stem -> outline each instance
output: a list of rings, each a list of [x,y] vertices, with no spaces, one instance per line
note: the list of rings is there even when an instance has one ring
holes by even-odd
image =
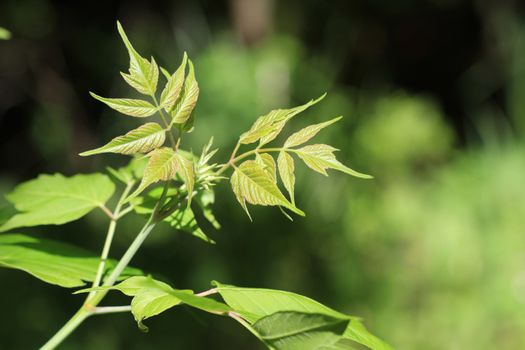
[[[86,309],[82,307],[78,310],[64,326],[50,339],[39,349],[42,350],[50,350],[54,349],[61,344],[63,340],[77,328],[85,319],[92,314]]]
[[[112,220],[114,219],[114,214],[103,204],[102,204],[98,206],[100,207],[99,208]]]
[[[171,131],[171,126],[167,121],[166,117],[164,114],[163,110],[160,106],[155,95],[153,93],[151,96],[156,107],[158,108],[159,114],[166,128],[167,133],[173,148],[176,149],[177,145],[177,144],[173,135]]]
[[[96,307],[94,308],[92,313],[95,315],[104,314],[114,313],[127,312],[131,312],[131,307],[130,305],[126,305],[124,306],[116,306],[100,307]]]
[[[235,165],[234,164],[238,161],[257,153],[274,152],[287,151],[292,152],[296,152],[296,150],[295,149],[285,148],[267,148],[255,149],[244,153],[236,157],[235,158],[235,154],[239,146],[239,144],[238,143],[228,163],[225,163],[219,170],[216,174],[216,175],[220,175],[221,174],[230,167]]]
[[[125,199],[129,193],[134,183],[129,182],[122,193],[116,206],[110,223],[101,255],[100,260],[95,278],[92,287],[95,288],[99,286],[104,272],[111,245],[113,240],[114,235],[118,218],[120,213],[121,208]],[[92,298],[96,291],[89,293],[86,299],[86,304],[90,298]]]

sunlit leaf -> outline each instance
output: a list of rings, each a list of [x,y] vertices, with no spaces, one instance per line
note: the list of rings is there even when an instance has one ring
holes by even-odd
[[[280,151],[279,155],[277,160],[279,172],[280,177],[285,187],[289,193],[291,201],[294,205],[295,202],[294,193],[295,180],[295,176],[294,172],[295,170],[293,157],[284,151]]]
[[[192,112],[196,105],[199,94],[199,89],[198,84],[195,77],[194,67],[192,61],[188,59],[189,71],[183,86],[182,92],[174,107],[170,112],[172,119],[172,123],[179,124],[185,123],[189,119]]]
[[[257,153],[256,156],[256,162],[262,166],[266,172],[275,183],[276,181],[276,174],[277,166],[274,159],[273,158],[270,154],[265,153],[259,154],[261,153]]]
[[[282,206],[304,217],[304,213],[286,199],[272,179],[267,173],[262,166],[255,161],[250,160],[243,163],[236,168],[231,178],[231,182],[232,188],[242,206],[246,209],[245,202],[256,205],[271,206]]]
[[[338,318],[322,314],[308,313],[304,313],[292,311],[281,311],[262,318],[252,325],[253,327],[261,337],[263,341],[276,350],[317,350],[321,347],[332,346],[338,342],[350,322],[350,318]]]
[[[216,314],[224,314],[231,310],[228,306],[213,299],[209,298],[196,296],[191,290],[180,290],[174,289],[165,283],[155,280],[150,277],[132,277],[112,287],[104,287],[84,289],[76,293],[89,292],[95,290],[118,290],[129,296],[133,296],[132,303],[132,312],[141,329],[148,330],[141,322],[150,317],[157,315],[166,310],[180,304],[184,304],[204,311]]]
[[[134,49],[122,27],[119,21],[117,23],[117,27],[123,41],[128,51],[130,58],[130,63],[129,74],[121,73],[126,82],[139,92],[146,95],[153,95],[156,91],[158,80],[159,70],[158,66],[153,58],[151,58],[151,62],[140,56],[136,50]]]
[[[151,116],[157,112],[157,108],[150,103],[146,101],[137,99],[119,98],[106,98],[102,97],[90,92],[91,96],[96,99],[104,103],[113,109],[123,114],[128,115],[134,117],[143,118]]]
[[[5,231],[14,228],[53,224],[58,225],[79,219],[95,208],[102,207],[114,192],[115,186],[106,175],[99,174],[77,175],[68,178],[60,174],[41,175],[37,178],[19,185],[10,193],[5,196],[15,207],[19,212],[1,226],[0,231]]]
[[[288,109],[281,109],[273,110],[267,114],[258,118],[249,130],[240,136],[240,143],[245,144],[249,144],[260,140],[260,146],[272,141],[281,131],[286,123],[287,122],[296,115],[300,113],[324,98],[325,94],[315,100],[312,100],[305,104],[300,106]]]
[[[139,194],[147,187],[152,184],[162,180],[166,181],[174,178],[177,172],[180,168],[178,157],[173,149],[168,147],[164,147],[156,149],[149,154],[149,160],[144,172],[142,180],[138,188],[128,198],[128,200]]]
[[[355,171],[347,167],[338,161],[333,153],[338,150],[337,149],[325,144],[316,144],[303,147],[294,151],[305,163],[310,168],[326,176],[328,176],[326,169],[334,169],[348,174],[357,177],[368,179],[372,178],[372,176]]]
[[[87,156],[102,153],[117,153],[124,154],[147,153],[163,145],[165,138],[165,131],[159,124],[152,122],[143,125],[136,129],[130,131],[124,135],[116,137],[107,144],[99,148],[79,154],[82,156]]]
[[[16,269],[24,271],[48,283],[57,285],[68,288],[83,286],[87,282],[91,282],[95,278],[100,258],[94,254],[80,248],[67,244],[51,240],[36,238],[19,234],[2,234],[0,237],[0,267]],[[140,270],[129,268],[124,271],[123,276],[128,276],[141,273]],[[109,260],[106,266],[108,270],[114,267],[117,263],[113,260]]]
[[[365,327],[362,322],[357,319],[352,319],[351,323],[346,330],[343,336],[344,338],[349,339],[358,343],[365,345],[371,349],[376,350],[393,350],[393,348],[388,344],[369,332]]]
[[[115,178],[125,184],[129,184],[141,179],[148,161],[147,157],[141,156],[136,156],[131,159],[127,165],[116,169],[107,166],[107,171]]]
[[[181,92],[183,86],[187,61],[187,55],[188,54],[184,53],[183,60],[181,64],[177,70],[172,74],[174,75],[169,75],[168,80],[161,94],[160,102],[160,106],[168,112],[174,107],[175,103]]]
[[[327,307],[320,303],[308,297],[285,291],[269,289],[255,288],[245,288],[222,284],[214,282],[217,287],[218,291],[226,303],[233,309],[247,319],[250,323],[254,323],[263,317],[282,311],[293,311],[303,313],[315,313],[322,314],[338,318],[347,318],[348,316],[344,314]]]
[[[191,200],[192,200],[195,181],[195,171],[193,162],[183,156],[179,153],[176,154],[178,161],[180,165],[180,169],[179,173],[183,179],[185,183],[188,195],[188,206],[191,205]]]
[[[285,148],[296,146],[300,145],[308,141],[316,135],[319,131],[328,126],[342,119],[342,117],[338,117],[333,119],[326,122],[321,123],[308,126],[291,135],[286,141],[284,145]]]

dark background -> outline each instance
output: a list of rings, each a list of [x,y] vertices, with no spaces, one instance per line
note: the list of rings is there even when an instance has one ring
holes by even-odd
[[[199,150],[212,134],[221,150],[218,159],[223,161],[239,136],[260,114],[277,107],[297,105],[328,91],[328,97],[303,117],[295,119],[288,131],[342,114],[346,118],[319,138],[342,150],[337,156],[358,170],[374,174],[375,181],[364,181],[334,173],[327,179],[299,168],[297,204],[309,214],[291,223],[273,208],[253,208],[254,223],[249,222],[225,184],[218,191],[217,215],[224,228],[210,233],[219,244],[213,247],[165,227],[154,234],[133,263],[176,287],[205,290],[213,279],[237,285],[285,289],[309,295],[330,306],[363,317],[370,328],[399,349],[516,349],[525,347],[525,262],[523,258],[525,201],[523,136],[525,131],[525,6],[519,1],[406,0],[402,1],[273,1],[269,0],[118,2],[3,0],[0,4],[0,25],[14,33],[10,41],[0,41],[0,193],[6,193],[17,183],[44,173],[101,172],[107,164],[124,164],[125,156],[78,157],[79,152],[93,148],[135,126],[136,121],[116,114],[90,97],[88,90],[106,96],[132,95],[117,72],[127,70],[128,57],[116,31],[116,19],[121,21],[138,51],[145,56],[153,55],[168,70],[177,67],[185,50],[194,61],[201,92],[197,109],[197,124],[189,147]],[[262,349],[250,335],[230,320],[224,320],[183,309],[175,309],[148,321],[150,334],[140,333],[131,316],[115,315],[90,319],[62,346],[66,349],[150,349],[169,348],[214,349]],[[45,284],[15,270],[0,270],[1,290],[0,349],[26,349],[40,346],[73,312],[82,299],[65,290]],[[63,227],[42,227],[17,231],[64,240],[97,251],[101,248],[106,223],[103,215],[95,214]],[[121,226],[111,255],[119,257],[143,220],[129,218]]]

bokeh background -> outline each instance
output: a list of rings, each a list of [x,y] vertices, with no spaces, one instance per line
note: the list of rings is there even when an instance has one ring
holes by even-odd
[[[343,114],[345,119],[318,137],[340,149],[339,158],[356,169],[376,176],[372,182],[332,173],[329,179],[299,167],[297,202],[309,215],[292,223],[272,208],[253,209],[254,224],[249,222],[227,185],[219,186],[216,213],[224,228],[210,233],[219,244],[212,246],[166,227],[155,232],[133,263],[177,287],[205,290],[213,278],[230,284],[277,288],[303,293],[335,308],[363,317],[369,328],[399,349],[525,349],[525,5],[519,1],[486,0],[320,1],[310,0],[154,1],[95,1],[1,0],[0,25],[13,31],[13,40],[0,42],[0,193],[7,193],[15,184],[43,172],[71,174],[102,170],[107,164],[122,164],[125,157],[101,156],[85,159],[76,155],[134,127],[136,120],[119,115],[89,97],[88,90],[107,96],[132,95],[117,72],[127,69],[127,54],[117,35],[115,21],[120,19],[138,50],[170,69],[177,67],[185,49],[194,60],[201,89],[195,131],[188,146],[198,150],[213,134],[224,160],[240,133],[246,130],[257,116],[273,108],[297,105],[328,91],[327,99],[290,123],[287,132]],[[150,334],[140,333],[131,316],[115,315],[90,319],[63,345],[63,349],[263,349],[254,339],[234,322],[180,308],[149,320]],[[83,298],[41,282],[21,272],[2,269],[0,273],[0,349],[30,349],[42,344],[71,315]],[[16,230],[67,241],[99,252],[103,241],[105,218],[95,212],[80,221],[63,226]],[[119,257],[143,220],[127,218],[121,226],[111,255]]]

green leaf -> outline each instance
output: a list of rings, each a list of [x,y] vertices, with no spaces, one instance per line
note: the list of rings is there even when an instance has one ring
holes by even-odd
[[[53,284],[68,288],[83,286],[87,282],[93,281],[96,275],[97,270],[100,258],[80,248],[67,244],[51,240],[41,239],[19,234],[4,234],[0,236],[0,267],[16,269],[24,271],[47,283]],[[140,270],[129,268],[124,271],[124,276],[136,274],[141,274]],[[109,260],[106,266],[109,270],[117,264],[114,260]]]
[[[96,99],[104,103],[113,109],[123,114],[128,115],[134,117],[143,118],[151,116],[157,112],[157,108],[150,103],[146,101],[137,99],[117,98],[106,98],[102,97],[90,92],[91,96]]]
[[[115,169],[107,166],[107,170],[112,176],[126,185],[137,181],[142,178],[148,159],[143,156],[134,156],[126,166]]]
[[[177,70],[173,74],[168,76],[168,80],[161,94],[160,102],[160,106],[168,112],[174,107],[175,103],[179,96],[181,92],[183,86],[186,66],[187,62],[187,55],[188,54],[184,53],[183,60],[181,64]]]
[[[286,291],[256,288],[245,288],[222,284],[214,282],[217,287],[218,291],[226,303],[234,310],[240,314],[251,323],[254,323],[263,317],[282,311],[291,311],[303,313],[308,313],[321,314],[342,319],[350,317],[334,310],[308,297]]]
[[[213,282],[224,301],[229,306],[251,324],[253,324],[263,318],[279,312],[293,312],[309,314],[319,314],[331,317],[337,319],[350,319],[350,322],[344,332],[343,337],[366,346],[374,350],[393,350],[393,348],[375,336],[369,333],[360,321],[355,317],[346,315],[330,308],[316,301],[305,296],[285,291],[267,289],[251,288],[244,288],[222,284],[218,282]],[[334,349],[346,349],[342,345]]]
[[[263,153],[261,154],[257,153],[256,156],[256,162],[262,166],[268,175],[273,181],[275,184],[276,180],[276,172],[277,166],[275,162],[275,161],[271,155],[267,153]]]
[[[294,151],[305,163],[310,168],[326,176],[328,176],[326,169],[335,169],[353,176],[366,179],[371,179],[372,176],[355,171],[347,167],[338,161],[333,153],[338,150],[337,149],[325,144],[315,144],[303,147]]]
[[[126,82],[139,92],[146,95],[154,95],[156,91],[158,80],[159,68],[152,56],[151,62],[140,56],[136,50],[134,49],[120,23],[117,20],[117,27],[120,35],[128,51],[130,58],[130,63],[129,74],[121,73]]]
[[[19,185],[10,193],[6,197],[16,208],[20,212],[11,218],[0,227],[0,232],[19,227],[27,227],[41,225],[62,224],[79,219],[97,207],[102,207],[114,192],[115,186],[106,175],[98,174],[77,175],[68,178],[60,174],[41,175],[37,178]]]
[[[228,306],[213,299],[209,298],[196,296],[191,290],[178,290],[171,288],[168,284],[155,280],[150,277],[144,277],[132,277],[112,287],[87,288],[76,293],[89,292],[95,290],[118,290],[129,296],[133,296],[132,304],[132,312],[141,329],[146,330],[148,328],[141,324],[143,320],[156,315],[172,307],[183,303],[189,306],[208,312],[216,314],[225,314],[231,310]]]
[[[0,40],[7,40],[11,39],[11,32],[6,29],[2,27],[0,27]]]
[[[344,338],[349,339],[358,343],[365,345],[371,349],[376,350],[393,350],[393,348],[388,344],[372,334],[366,329],[362,322],[356,319],[352,319],[351,323],[346,330],[344,334]]]
[[[273,110],[267,114],[258,118],[252,126],[250,130],[244,133],[240,137],[240,144],[248,144],[260,141],[259,147],[273,140],[280,133],[287,121],[288,121],[296,115],[322,100],[326,94],[325,94],[315,100],[312,100],[303,105],[288,109],[281,109]]]
[[[197,202],[201,209],[204,217],[210,222],[215,229],[219,230],[221,227],[221,225],[216,218],[211,208],[215,201],[215,195],[212,189],[208,190],[203,190],[198,192],[197,198]]]
[[[295,177],[294,170],[295,170],[293,157],[284,151],[280,151],[277,161],[278,165],[279,173],[281,179],[290,196],[291,202],[295,205],[294,191],[295,181]]]
[[[208,237],[202,230],[199,226],[194,214],[190,207],[185,206],[179,208],[172,214],[168,217],[163,220],[168,222],[171,226],[178,230],[189,233],[198,238],[206,242],[211,244],[215,244],[215,241]]]
[[[179,153],[176,153],[177,158],[180,165],[180,169],[179,173],[185,182],[188,195],[188,206],[190,206],[193,195],[195,180],[195,173],[194,166],[193,162],[183,156]]]
[[[262,166],[255,161],[249,160],[236,167],[231,179],[232,189],[243,208],[247,211],[245,202],[256,205],[271,206],[280,206],[285,207],[298,214],[304,216],[304,213],[286,199],[272,179],[267,173]]]
[[[180,167],[177,155],[173,149],[168,147],[165,147],[156,149],[149,154],[149,160],[144,172],[142,180],[138,188],[128,197],[127,201],[141,193],[145,188],[152,184],[162,180],[164,181],[173,179]]]
[[[117,153],[124,154],[147,153],[163,145],[165,138],[165,131],[159,124],[152,122],[143,125],[136,129],[130,131],[124,135],[116,137],[107,144],[99,148],[86,152],[80,153],[80,156],[88,156],[103,153]]]
[[[302,144],[308,141],[316,135],[319,131],[328,126],[342,119],[342,116],[340,116],[325,122],[308,126],[293,134],[285,141],[284,147],[287,148],[297,146]]]
[[[350,322],[350,318],[336,318],[329,315],[283,311],[285,312],[278,312],[262,318],[252,325],[253,327],[261,337],[263,341],[276,350],[317,350],[321,347],[332,346],[338,342]]]
[[[188,59],[189,70],[183,88],[182,92],[178,100],[173,108],[170,112],[172,119],[171,124],[180,124],[185,123],[189,119],[192,112],[195,107],[199,94],[199,89],[198,84],[195,78],[194,67],[192,61]]]

